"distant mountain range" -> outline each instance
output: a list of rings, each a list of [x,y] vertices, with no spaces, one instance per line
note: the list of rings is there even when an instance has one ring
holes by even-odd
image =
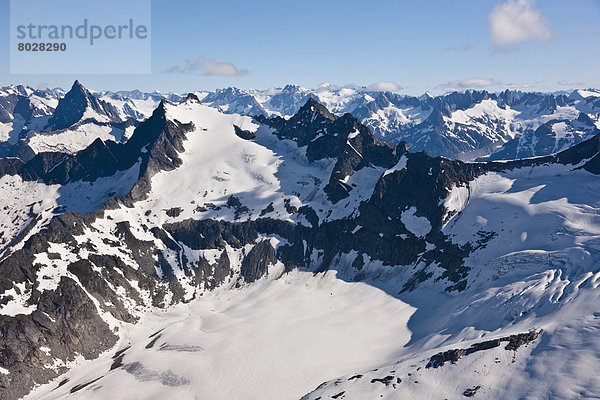
[[[229,88],[208,92],[195,92],[196,96],[205,104],[230,114],[290,118],[311,98],[326,106],[335,116],[350,113],[371,129],[377,138],[394,143],[405,142],[411,151],[426,151],[429,155],[465,160],[485,159],[504,160],[547,155],[561,151],[596,134],[600,127],[600,91],[592,89],[574,91],[568,94],[560,94],[512,91],[493,93],[478,91],[455,92],[435,97],[427,93],[417,98],[389,92],[375,92],[357,88],[340,88],[324,85],[314,89],[307,89],[294,85],[288,85],[283,88],[262,90]],[[112,92],[90,92],[77,81],[67,93],[58,89],[35,90],[22,86],[0,88],[0,156],[16,156],[27,160],[40,151],[58,151],[75,152],[84,148],[97,138],[121,141],[129,137],[138,123],[149,116],[162,99],[179,103],[186,96],[170,93],[132,91]]]
[[[429,155],[468,160],[491,155],[491,159],[511,159],[544,155],[560,151],[597,133],[600,126],[600,90],[577,90],[568,95],[531,92],[509,91],[494,93],[479,91],[456,92],[434,97],[427,93],[419,97],[406,96],[388,92],[378,92],[349,88],[333,88],[326,86],[311,90],[288,84],[284,89],[270,90],[243,90],[232,88],[214,91],[199,97],[207,104],[216,107],[227,113],[239,113],[253,116],[258,115],[290,117],[311,97],[328,107],[335,115],[350,113],[372,130],[377,138],[396,143],[404,140],[411,151],[426,151]]]
[[[143,93],[138,91],[120,92],[91,92],[76,80],[68,93],[58,89],[36,90],[22,86],[13,86],[0,88],[0,157],[18,157],[26,161],[30,159],[36,154],[48,151],[73,153],[85,148],[96,139],[123,141],[129,137],[139,122],[150,116],[161,100],[181,101],[184,97],[174,94]]]

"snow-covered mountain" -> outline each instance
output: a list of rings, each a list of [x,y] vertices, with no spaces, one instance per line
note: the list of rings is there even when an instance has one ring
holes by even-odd
[[[525,129],[522,134],[509,141],[488,158],[501,160],[531,157],[556,153],[584,140],[600,132],[600,123],[598,110],[600,110],[600,93],[593,91],[573,91],[568,98],[561,97],[560,106],[553,108],[554,112],[534,118],[525,125]]]
[[[0,88],[0,157],[10,156],[18,156],[25,155],[26,159],[30,152],[22,153],[22,146],[15,146],[19,141],[21,133],[28,126],[40,128],[47,124],[47,122],[57,105],[59,97],[63,95],[62,91],[58,90],[36,90],[19,85]]]
[[[186,97],[175,93],[168,93],[154,92],[150,93],[137,90],[132,91],[104,92],[94,93],[100,100],[110,104],[118,110],[120,118],[124,120],[131,118],[141,121],[149,117],[163,99],[172,102],[182,102]]]
[[[117,109],[110,104],[98,99],[78,82],[76,80],[72,87],[58,102],[46,124],[38,129],[25,125],[26,130],[21,132],[21,143],[28,146],[35,154],[54,151],[58,152],[73,153],[83,149],[92,143],[96,138],[109,139],[120,141],[124,138],[127,128],[133,129],[133,123],[122,120]]]
[[[244,90],[229,88],[211,93],[203,99],[206,104],[220,108],[223,112],[238,113],[254,116],[263,115],[290,117],[311,97],[325,105],[335,114],[351,113],[374,132],[377,138],[398,143],[404,140],[411,151],[426,150],[430,155],[471,160],[492,154],[492,159],[510,159],[551,154],[566,148],[596,134],[600,122],[600,92],[591,89],[574,91],[569,95],[507,91],[497,94],[480,91],[455,92],[435,97],[427,93],[420,97],[411,97],[388,92],[375,92],[357,88],[338,88],[327,84],[312,90],[288,84],[284,89]],[[563,129],[561,124],[553,135],[545,135],[536,131],[549,122],[566,123],[570,127]],[[545,136],[543,145],[537,145],[540,134]],[[584,125],[578,122],[580,116],[585,121]]]
[[[337,117],[349,112],[371,130],[377,138],[394,143],[406,142],[409,150],[417,152],[423,150],[432,155],[464,160],[499,160],[548,155],[558,152],[595,135],[600,129],[600,92],[592,89],[574,91],[567,95],[560,93],[527,93],[507,90],[501,93],[478,91],[455,92],[435,97],[427,93],[417,98],[389,92],[377,92],[355,87],[340,87],[324,84],[314,89],[307,89],[293,84],[278,88],[244,90],[232,88],[194,93],[202,102],[225,113],[258,116],[291,118],[311,97],[324,105]],[[0,94],[3,112],[0,121],[0,156],[15,156],[27,160],[37,153],[46,151],[75,152],[83,149],[97,139],[122,141],[128,138],[139,123],[150,116],[161,100],[181,102],[185,97],[174,93],[148,93],[137,90],[116,92],[92,92],[76,82],[67,94],[55,90],[37,91],[22,87],[7,87]],[[62,100],[62,106],[56,111],[58,100]]]
[[[130,137],[138,123],[150,116],[162,99],[178,102],[184,98],[176,94],[146,93],[138,91],[120,92],[93,92],[85,88],[79,81],[75,81],[70,90],[66,93],[58,89],[35,90],[21,86],[6,87],[0,90],[0,157],[17,157],[27,161],[37,154],[43,152],[60,152],[72,154],[85,148],[98,138],[105,140],[123,141]]]
[[[29,160],[0,158],[0,241],[0,399],[125,398],[181,399],[382,398],[456,398],[473,395],[484,398],[563,398],[600,396],[600,382],[593,372],[599,363],[598,318],[599,238],[600,134],[555,155],[514,161],[467,163],[410,151],[405,143],[382,142],[358,119],[350,114],[338,116],[310,95],[291,118],[263,115],[253,118],[207,105],[192,93],[179,105],[162,100],[149,118],[140,123],[129,138],[119,141],[97,138],[83,150],[72,152],[41,152]]]

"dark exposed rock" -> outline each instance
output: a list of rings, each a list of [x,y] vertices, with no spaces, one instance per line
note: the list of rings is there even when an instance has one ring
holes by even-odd
[[[520,347],[536,340],[539,335],[544,331],[540,329],[539,331],[533,329],[528,332],[499,338],[492,340],[476,343],[472,345],[467,349],[454,349],[438,353],[432,356],[426,366],[426,368],[437,368],[443,366],[447,362],[455,363],[463,356],[467,356],[476,352],[492,349],[500,346],[502,342],[509,342],[504,349],[515,351]]]
[[[464,355],[466,356],[476,352],[491,349],[496,347],[500,347],[501,339],[494,339],[496,340],[492,340],[478,343],[472,345],[472,346],[465,350]]]
[[[29,315],[19,315],[15,317],[0,316],[0,364],[11,372],[11,383],[0,391],[0,399],[5,400],[18,398],[26,394],[34,383],[44,383],[57,375],[55,371],[42,367],[49,361],[46,355],[40,350],[41,345],[51,349],[52,357],[64,360],[73,360],[75,351],[89,359],[97,357],[105,349],[115,344],[117,338],[109,329],[105,322],[99,317],[92,301],[72,278],[62,277],[56,290],[43,292],[39,298],[37,310]]]
[[[163,332],[165,328],[164,328],[162,329],[161,329],[158,331],[150,335],[149,338],[152,338],[160,334],[161,334],[162,330]]]
[[[480,384],[471,388],[468,388],[462,393],[464,397],[473,397],[481,388]]]
[[[226,250],[224,249],[216,263],[211,265],[206,259],[202,258],[200,260],[196,266],[191,268],[195,271],[195,276],[196,284],[199,285],[203,283],[205,288],[210,290],[215,288],[222,284],[230,274],[231,270],[231,265],[229,257]]]
[[[92,262],[89,260],[80,260],[69,265],[68,271],[74,274],[90,294],[100,301],[101,307],[112,314],[117,319],[128,322],[134,322],[135,318],[130,314],[124,306],[121,301],[110,287],[105,279],[97,272],[92,269]],[[112,306],[108,306],[105,304],[112,304]]]
[[[463,354],[464,350],[462,349],[454,349],[450,350],[436,354],[430,358],[428,363],[425,368],[437,368],[443,366],[446,362],[450,362],[454,365]]]
[[[0,98],[0,123],[7,124],[13,122],[14,114],[20,114],[24,120],[28,120],[31,116],[31,111],[28,98],[24,96],[16,94],[10,94]]]
[[[276,263],[277,259],[273,248],[268,240],[265,240],[260,242],[255,246],[252,249],[244,259],[242,263],[240,273],[246,282],[250,283],[259,279],[267,274],[268,266]]]
[[[264,217],[263,216],[268,214],[274,211],[273,203],[271,202],[265,209],[261,210],[260,215],[260,217]]]
[[[279,138],[286,139],[290,139],[296,141],[299,147],[306,146],[320,134],[324,134],[326,129],[331,122],[337,119],[327,108],[312,98],[309,98],[304,106],[292,117],[287,121],[279,117],[268,119],[264,117],[257,117],[258,121],[269,125],[277,129],[276,133]]]
[[[195,93],[189,92],[184,101],[186,102],[191,101],[195,102],[200,103],[200,99],[198,97]]]
[[[319,220],[318,216],[314,210],[308,206],[303,206],[296,212],[300,215],[303,215],[313,228],[315,228],[319,226]]]
[[[223,222],[211,220],[186,220],[176,223],[166,224],[162,227],[172,235],[172,237],[176,240],[195,250],[204,249],[216,249],[223,248],[228,244],[235,248],[239,248],[247,244],[254,242],[258,237],[258,233],[252,224],[235,223]]]
[[[77,392],[94,383],[103,378],[103,376],[101,376],[97,378],[82,384],[76,385],[70,390],[71,395],[72,394]]]
[[[247,140],[251,140],[255,138],[255,133],[250,131],[241,129],[238,125],[234,125],[234,131],[237,136],[243,139]]]
[[[544,330],[535,331],[537,330],[531,330],[528,332],[515,335],[512,335],[507,338],[502,338],[501,341],[509,341],[505,348],[507,350],[511,350],[516,351],[520,347],[529,343],[537,339],[537,338]]]
[[[149,349],[153,348],[158,339],[162,336],[160,334],[156,336],[145,346],[145,349]]]
[[[66,379],[65,379],[60,382],[59,383],[57,387],[58,388],[63,386],[70,381],[69,380],[68,378]]]
[[[291,205],[291,201],[289,198],[285,198],[287,199],[284,199],[284,206],[286,210],[289,214],[293,214],[297,212],[298,211],[297,207]]]
[[[238,198],[234,196],[230,196],[227,201],[226,206],[234,209],[234,219],[236,220],[240,219],[241,215],[248,213],[250,211],[248,207],[244,206]]]
[[[26,162],[27,162],[34,158],[36,154],[32,148],[23,140],[19,140],[14,146],[12,146],[8,154],[9,157],[13,157],[18,158]]]
[[[394,379],[394,376],[390,375],[387,376],[383,378],[375,378],[370,381],[370,383],[374,383],[378,382],[383,384],[386,386],[390,385]]]
[[[127,347],[123,349],[118,351],[113,355],[112,360],[113,358],[113,362],[111,365],[110,370],[113,370],[118,368],[122,366],[123,364],[123,360],[127,350],[131,347],[127,345]]]
[[[175,207],[170,209],[165,212],[167,216],[172,217],[174,218],[179,216],[183,210],[183,209],[179,207]]]
[[[164,225],[164,229],[177,241],[194,250],[205,249],[222,249],[228,245],[234,248],[240,248],[246,245],[256,243],[260,234],[277,234],[295,244],[291,246],[284,246],[278,250],[277,256],[268,241],[260,242],[254,246],[244,259],[242,266],[242,276],[249,282],[253,281],[264,275],[268,263],[274,263],[279,259],[286,265],[292,264],[304,266],[304,253],[302,249],[302,237],[301,230],[292,223],[274,219],[266,218],[252,221],[238,222],[217,221],[213,220],[186,220],[176,223]],[[228,254],[224,249],[216,265],[210,265],[206,260],[201,259],[198,264],[190,267],[195,270],[197,284],[204,283],[207,288],[213,288],[224,281],[230,272],[230,264]],[[298,254],[297,249],[301,249]]]
[[[0,158],[0,176],[9,175],[17,175],[23,168],[25,164],[21,159],[17,158]]]

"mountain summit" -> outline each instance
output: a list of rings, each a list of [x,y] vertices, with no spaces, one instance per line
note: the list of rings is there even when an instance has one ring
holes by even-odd
[[[99,122],[121,122],[118,111],[114,106],[95,97],[76,79],[71,88],[59,102],[45,129],[49,131],[65,129],[85,119],[94,119]]]

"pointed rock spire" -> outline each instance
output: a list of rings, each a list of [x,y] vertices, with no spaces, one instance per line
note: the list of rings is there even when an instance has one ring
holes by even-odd
[[[80,121],[84,115],[86,110],[90,108],[99,115],[106,117],[109,121],[118,122],[120,121],[119,113],[114,106],[98,99],[94,96],[76,79],[71,88],[59,102],[57,107],[44,130],[48,131],[55,130],[65,129]]]

